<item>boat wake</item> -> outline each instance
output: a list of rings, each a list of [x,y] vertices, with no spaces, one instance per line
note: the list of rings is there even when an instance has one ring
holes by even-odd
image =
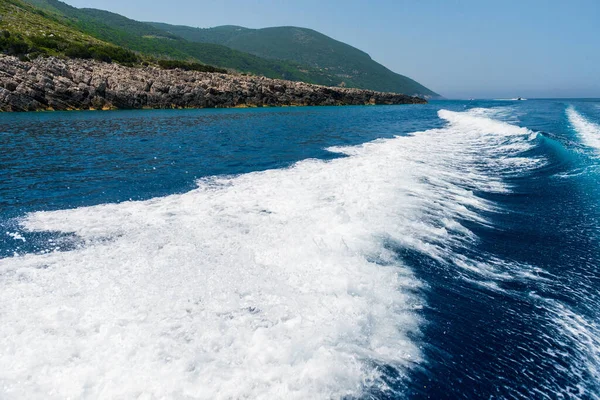
[[[504,176],[540,166],[545,161],[521,155],[536,145],[534,132],[475,114],[441,110],[438,115],[448,122],[446,127],[351,147],[328,149],[348,156],[330,161],[304,160],[289,168],[234,176],[202,179],[194,191],[150,200],[29,214],[20,222],[24,231],[73,233],[77,243],[72,250],[24,255],[0,260],[0,366],[0,392],[5,399],[88,397],[119,398],[145,397],[243,398],[338,398],[360,395],[370,391],[401,391],[413,365],[425,362],[419,347],[423,285],[392,249],[408,248],[440,261],[454,259],[452,249],[478,241],[465,223],[489,224],[484,214],[500,210],[477,194],[510,192]],[[464,260],[465,270],[476,267]],[[389,373],[397,384],[390,386]],[[483,276],[489,271],[477,266]]]
[[[566,111],[569,121],[578,134],[585,145],[592,148],[597,152],[600,152],[600,125],[594,123],[585,118],[583,115],[576,111],[573,106],[569,106]]]

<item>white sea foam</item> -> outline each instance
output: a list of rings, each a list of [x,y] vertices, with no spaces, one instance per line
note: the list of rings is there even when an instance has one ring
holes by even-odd
[[[421,285],[397,258],[388,245],[411,248],[443,261],[452,258],[450,247],[477,239],[461,222],[467,220],[487,223],[480,211],[495,211],[495,206],[476,195],[478,191],[499,192],[510,190],[502,181],[503,175],[526,167],[522,158],[512,164],[511,157],[533,146],[531,131],[475,115],[442,110],[438,114],[449,122],[445,128],[349,147],[329,149],[350,156],[330,161],[307,160],[285,169],[200,180],[198,190],[151,200],[30,214],[21,222],[25,230],[74,232],[86,245],[70,251],[0,259],[0,397],[7,399],[36,398],[337,398],[359,394],[374,384],[385,390],[378,365],[392,365],[402,377],[413,363],[421,362],[418,339],[420,298],[413,291]]]
[[[553,299],[542,298],[532,293],[531,296],[546,307],[555,325],[556,332],[542,333],[543,340],[551,342],[558,339],[559,347],[570,350],[559,355],[569,360],[568,367],[569,373],[578,379],[570,391],[572,399],[589,399],[600,400],[600,326],[597,322],[571,309],[567,306]],[[547,351],[554,359],[561,350],[549,349]],[[555,367],[566,369],[562,364]]]
[[[596,152],[600,152],[600,125],[591,122],[578,112],[577,112],[573,106],[569,106],[566,111],[568,117],[571,124],[578,134],[585,145],[596,150]]]
[[[584,368],[580,368],[580,370],[585,370],[589,375],[592,381],[599,385],[600,383],[600,326],[597,322],[588,320],[583,316],[570,310],[564,306],[556,305],[558,318],[556,320],[558,325],[565,335],[571,339],[579,355]]]
[[[19,240],[24,242],[27,240],[18,232],[6,232],[6,235],[10,237],[15,240]]]

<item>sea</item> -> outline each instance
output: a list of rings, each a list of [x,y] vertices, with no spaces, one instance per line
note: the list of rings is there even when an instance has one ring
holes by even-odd
[[[600,99],[511,100],[433,101],[425,105],[236,109],[0,113],[0,399],[600,399]]]

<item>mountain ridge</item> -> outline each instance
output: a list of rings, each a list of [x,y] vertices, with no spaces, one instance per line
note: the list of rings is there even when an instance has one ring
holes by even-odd
[[[338,78],[338,84],[360,88],[368,88],[381,91],[391,91],[435,97],[439,95],[410,78],[394,72],[373,60],[369,54],[344,42],[339,41],[313,29],[293,26],[272,27],[255,29],[232,25],[228,25],[211,28],[195,28],[183,25],[172,25],[154,22],[148,22],[153,26],[191,41],[218,44],[265,58],[290,61],[322,70],[328,71]]]

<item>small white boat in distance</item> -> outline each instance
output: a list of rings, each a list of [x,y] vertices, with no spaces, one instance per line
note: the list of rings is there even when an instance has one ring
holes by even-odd
[[[525,98],[520,97],[516,98],[500,98],[494,99],[492,100],[499,101],[523,101],[528,100]]]

